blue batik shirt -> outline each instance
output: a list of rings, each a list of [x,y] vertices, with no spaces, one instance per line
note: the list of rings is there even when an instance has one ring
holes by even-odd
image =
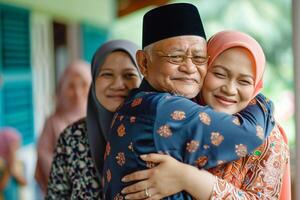
[[[162,153],[167,154],[182,162],[201,168],[209,168],[238,159],[247,155],[261,145],[274,127],[273,112],[273,106],[272,102],[260,94],[255,97],[245,109],[234,115],[214,111],[210,106],[201,106],[186,98],[168,93],[155,91],[147,81],[143,80],[140,88],[134,90],[130,93],[129,97],[115,114],[106,148],[104,161],[102,181],[104,199],[125,199],[121,192],[122,189],[132,183],[123,183],[121,180],[124,176],[133,172],[153,167],[153,163],[148,163],[140,159],[140,155],[152,153]],[[181,192],[164,199],[193,199],[187,193]]]

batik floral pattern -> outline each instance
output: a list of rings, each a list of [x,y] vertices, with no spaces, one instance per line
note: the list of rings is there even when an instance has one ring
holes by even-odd
[[[119,137],[123,137],[126,133],[125,127],[124,124],[121,124],[118,128],[117,132]]]
[[[237,157],[245,157],[248,153],[247,147],[245,145],[241,144],[237,145],[235,145],[235,149],[237,150],[235,150],[237,155],[239,156]]]
[[[205,125],[210,125],[211,121],[211,119],[207,113],[203,112],[202,111],[199,115],[199,117],[202,123],[207,124]]]
[[[157,133],[161,136],[166,138],[172,136],[172,132],[169,126],[168,125],[164,125],[160,127],[157,131]]]
[[[205,156],[200,156],[195,162],[195,163],[199,168],[203,168],[207,162],[208,160],[209,159]]]
[[[180,111],[174,111],[171,115],[172,119],[179,121],[185,119],[186,118],[185,113],[186,112]]]
[[[218,132],[212,132],[211,135],[211,143],[216,146],[219,146],[222,142],[224,139],[224,137]]]
[[[119,166],[123,166],[125,163],[126,162],[125,155],[123,152],[119,152],[116,157],[116,160]]]
[[[141,104],[142,102],[142,98],[137,98],[133,100],[131,104],[131,107],[135,107]]]
[[[199,141],[193,140],[189,142],[188,141],[186,148],[187,151],[191,153],[195,152],[199,147]]]
[[[209,170],[212,173],[217,177],[217,181],[214,186],[211,198],[213,200],[225,199],[240,200],[249,200],[258,199],[256,200],[264,199],[262,200],[279,199],[279,194],[280,196],[283,175],[289,161],[289,153],[288,146],[284,141],[279,129],[275,127],[272,132],[263,145],[257,148],[254,153],[231,163],[224,164]]]

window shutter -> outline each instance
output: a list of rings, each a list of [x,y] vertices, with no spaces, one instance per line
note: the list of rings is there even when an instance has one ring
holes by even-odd
[[[10,7],[6,6],[1,6],[1,24],[2,46],[2,62],[4,71],[16,70],[25,69],[30,69],[30,45],[29,22],[29,15],[28,11]]]
[[[106,30],[102,29],[101,28],[86,24],[82,24],[81,26],[82,44],[82,49],[83,59],[88,60],[86,61],[91,62],[92,58],[93,55],[100,45],[104,43],[108,38],[108,33]]]
[[[27,144],[33,142],[34,131],[33,120],[32,88],[30,48],[30,36],[29,17],[29,13],[27,10],[5,5],[0,4],[0,50],[1,48],[0,57],[0,69],[3,79],[2,87],[0,89],[0,101],[2,109],[0,111],[1,119],[0,117],[1,126],[11,126],[19,130],[22,135],[23,144]]]
[[[13,81],[13,82],[5,84],[3,91],[4,113],[5,117],[4,118],[5,122],[5,126],[11,126],[19,130],[22,135],[23,144],[27,144],[33,142],[33,132],[34,134],[33,125],[32,99],[32,92],[31,87],[32,89],[31,81]]]

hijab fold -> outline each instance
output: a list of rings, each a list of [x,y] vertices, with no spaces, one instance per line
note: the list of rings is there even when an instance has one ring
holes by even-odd
[[[83,82],[89,86],[91,82],[90,68],[90,64],[82,60],[75,60],[67,66],[62,75],[60,76],[56,91],[56,102],[55,115],[59,115],[63,116],[68,121],[67,125],[74,122],[79,119],[85,116],[86,112],[86,100],[84,105],[78,100],[79,96],[76,96],[77,99],[74,99],[74,97],[70,97],[66,95],[70,89],[70,84],[74,83],[74,78],[77,74],[81,78]],[[74,92],[75,92],[81,89],[77,87],[73,87]],[[77,106],[69,102],[76,102]]]
[[[86,120],[87,122],[87,127],[88,141],[90,146],[92,157],[95,163],[96,168],[100,177],[102,172],[104,154],[106,143],[108,136],[112,119],[114,113],[109,111],[98,101],[96,96],[95,85],[96,79],[101,68],[107,56],[111,53],[115,51],[123,51],[127,53],[130,57],[135,66],[136,66],[141,78],[141,74],[137,66],[135,58],[136,51],[139,49],[138,46],[131,42],[126,40],[114,40],[106,43],[99,47],[93,56],[91,69],[92,77],[92,82],[89,93],[88,97],[87,116]]]

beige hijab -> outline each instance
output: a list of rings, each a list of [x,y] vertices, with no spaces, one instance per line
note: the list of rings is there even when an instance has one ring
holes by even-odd
[[[35,174],[35,177],[42,190],[45,192],[47,187],[48,179],[50,172],[51,165],[53,157],[53,153],[60,133],[69,125],[81,118],[86,117],[87,95],[84,97],[76,95],[71,98],[67,95],[66,95],[69,89],[74,77],[79,75],[89,87],[91,80],[90,65],[83,61],[79,60],[74,62],[66,68],[59,81],[56,93],[56,107],[54,112],[46,121],[44,125],[43,130],[40,137],[38,141],[37,152],[38,157]],[[73,87],[75,94],[79,88]],[[75,98],[84,98],[84,100],[80,100]]]

